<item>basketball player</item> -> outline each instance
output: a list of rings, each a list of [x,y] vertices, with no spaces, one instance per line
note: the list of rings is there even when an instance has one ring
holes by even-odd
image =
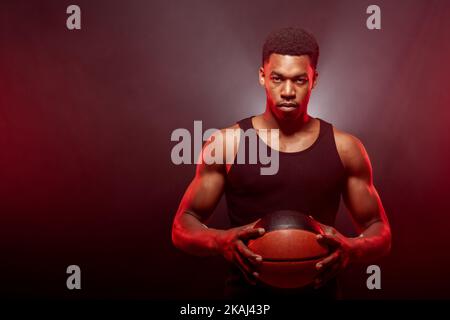
[[[259,70],[259,81],[266,91],[266,107],[263,113],[239,121],[228,129],[255,129],[257,133],[262,129],[279,129],[279,169],[275,175],[260,175],[260,164],[252,164],[202,163],[198,164],[195,177],[188,187],[173,221],[172,240],[177,248],[194,255],[222,255],[231,265],[225,289],[226,297],[235,298],[278,296],[293,296],[328,298],[337,298],[336,276],[351,263],[369,263],[388,253],[391,245],[391,234],[389,225],[382,203],[373,183],[371,163],[363,145],[356,137],[340,130],[324,120],[310,116],[307,112],[308,101],[318,78],[317,66],[319,53],[319,47],[314,37],[303,29],[295,28],[284,28],[270,34],[264,43],[262,65]],[[316,264],[319,274],[313,286],[299,290],[295,289],[268,289],[258,283],[258,268],[262,258],[249,250],[244,241],[263,235],[264,230],[251,227],[266,213],[285,209],[305,212],[322,224],[324,235],[318,235],[318,241],[335,249],[332,253]],[[212,213],[223,194],[225,194],[232,228],[228,230],[210,229],[204,224]],[[341,196],[360,234],[356,237],[346,237],[333,227]],[[229,147],[237,153],[251,151],[240,145],[239,130],[235,130],[237,137],[222,139],[210,139],[205,146],[221,142],[223,148]]]

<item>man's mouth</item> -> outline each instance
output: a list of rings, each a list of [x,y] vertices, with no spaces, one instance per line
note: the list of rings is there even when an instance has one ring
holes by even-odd
[[[296,109],[297,107],[298,109],[298,104],[294,103],[280,103],[282,104],[277,104],[278,108],[282,110],[283,111],[291,111]]]

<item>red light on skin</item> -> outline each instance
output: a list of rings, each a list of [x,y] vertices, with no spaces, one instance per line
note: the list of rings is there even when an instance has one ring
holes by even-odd
[[[309,101],[312,89],[315,87],[318,75],[311,63],[310,59],[307,55],[299,56],[272,54],[267,62],[259,71],[259,82],[265,88],[266,94],[266,112],[271,112],[278,120],[297,120],[306,115]]]

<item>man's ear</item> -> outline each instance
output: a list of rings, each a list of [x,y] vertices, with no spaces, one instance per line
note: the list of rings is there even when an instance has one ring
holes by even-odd
[[[318,73],[316,70],[314,74],[314,79],[312,87],[312,89],[315,88],[316,85],[318,80]]]
[[[260,85],[264,86],[265,84],[265,75],[263,66],[262,65],[259,69],[259,81]]]

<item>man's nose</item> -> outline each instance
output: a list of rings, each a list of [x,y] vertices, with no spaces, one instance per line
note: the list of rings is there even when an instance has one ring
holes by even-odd
[[[284,99],[294,99],[296,95],[295,90],[294,84],[289,80],[287,80],[284,84],[281,91],[281,97]]]

